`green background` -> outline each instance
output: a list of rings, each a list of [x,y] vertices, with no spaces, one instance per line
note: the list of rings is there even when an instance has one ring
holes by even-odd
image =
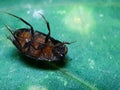
[[[91,0],[73,0],[66,1],[58,0],[19,0],[21,1],[13,0],[1,0],[0,3],[0,90],[120,90],[120,2],[116,0],[95,0],[97,1]],[[70,42],[76,42],[68,45],[69,50],[65,59],[64,62],[51,63],[45,62],[36,62],[25,57],[23,57],[11,42],[5,37],[10,35],[10,34],[5,27],[4,24],[9,25],[14,32],[16,28],[29,27],[17,19],[1,12],[4,11],[12,13],[23,18],[27,21],[33,26],[35,30],[38,30],[42,32],[47,33],[47,29],[44,21],[38,13],[41,12],[46,17],[50,24],[51,30],[51,36],[58,40]]]

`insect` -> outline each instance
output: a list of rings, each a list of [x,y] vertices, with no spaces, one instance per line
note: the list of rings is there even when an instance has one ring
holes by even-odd
[[[40,14],[44,20],[45,20],[48,31],[48,34],[45,34],[41,32],[37,31],[35,31],[31,25],[26,21],[22,18],[13,14],[9,13],[7,13],[7,14],[12,16],[20,20],[25,24],[29,26],[29,28],[22,28],[18,29],[13,32],[10,28],[10,27],[6,25],[7,30],[11,33],[12,36],[9,36],[8,39],[10,39],[12,42],[22,54],[32,59],[46,61],[54,61],[63,60],[63,59],[67,53],[68,52],[68,48],[67,48],[66,44],[71,44],[68,42],[62,42],[53,38],[50,36],[51,32],[50,31],[50,27],[49,23],[46,19],[42,14]]]

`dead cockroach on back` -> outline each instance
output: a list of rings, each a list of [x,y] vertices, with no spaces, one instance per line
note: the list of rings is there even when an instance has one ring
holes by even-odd
[[[46,19],[42,14],[40,14],[45,21],[47,26],[48,32],[48,34],[45,34],[41,32],[37,31],[35,31],[31,25],[26,21],[23,19],[22,18],[10,13],[7,13],[7,14],[17,18],[30,27],[31,28],[21,28],[14,31],[16,32],[12,32],[10,28],[6,25],[6,27],[10,32],[12,35],[12,37],[8,37],[12,42],[19,50],[21,53],[28,57],[36,60],[51,61],[55,61],[62,60],[65,56],[67,53],[68,49],[66,45],[67,44],[71,44],[67,42],[62,42],[51,37],[50,34],[50,27],[49,23]]]

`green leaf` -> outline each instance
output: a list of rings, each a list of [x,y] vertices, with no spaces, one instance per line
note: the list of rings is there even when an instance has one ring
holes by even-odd
[[[103,1],[105,2],[98,1],[94,1],[93,3],[78,1],[77,0],[73,2],[72,0],[66,1],[51,1],[53,0],[45,1],[44,0],[38,1],[30,0],[29,2],[24,0],[18,1],[10,1],[6,0],[0,3],[0,62],[0,89],[3,90],[62,90],[120,90],[120,8],[119,3],[110,1]],[[6,38],[11,34],[7,30],[4,25],[9,25],[14,32],[16,28],[28,27],[23,23],[15,18],[3,13],[3,11],[12,13],[23,18],[27,21],[33,26],[35,30],[39,30],[41,32],[47,33],[47,29],[44,20],[40,17],[38,13],[43,13],[45,17],[46,17],[50,24],[52,37],[61,41],[74,42],[68,46],[69,50],[64,62],[49,63],[47,62],[38,62],[29,59],[21,55],[14,45]]]

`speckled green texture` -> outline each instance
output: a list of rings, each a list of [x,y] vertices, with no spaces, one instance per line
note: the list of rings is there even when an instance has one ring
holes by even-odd
[[[96,1],[91,0],[91,2],[88,0],[73,0],[65,1],[60,0],[56,1],[52,0],[41,0],[37,1],[33,0],[19,0],[21,1],[13,0],[1,0],[0,3],[0,90],[119,90],[120,88],[120,5],[119,0],[112,0],[100,1],[96,0]],[[15,28],[29,27],[17,19],[10,16],[1,12],[4,11],[12,13],[21,17],[28,21],[34,28],[34,29],[42,32],[47,33],[47,29],[44,20],[39,17],[38,12],[42,12],[49,22],[51,27],[51,36],[59,40],[71,42],[76,41],[68,46],[69,50],[66,58],[65,59],[66,63],[58,63],[36,62],[22,56],[12,43],[5,37],[10,35],[10,34],[5,27],[4,24],[9,25],[13,30],[13,32]]]

